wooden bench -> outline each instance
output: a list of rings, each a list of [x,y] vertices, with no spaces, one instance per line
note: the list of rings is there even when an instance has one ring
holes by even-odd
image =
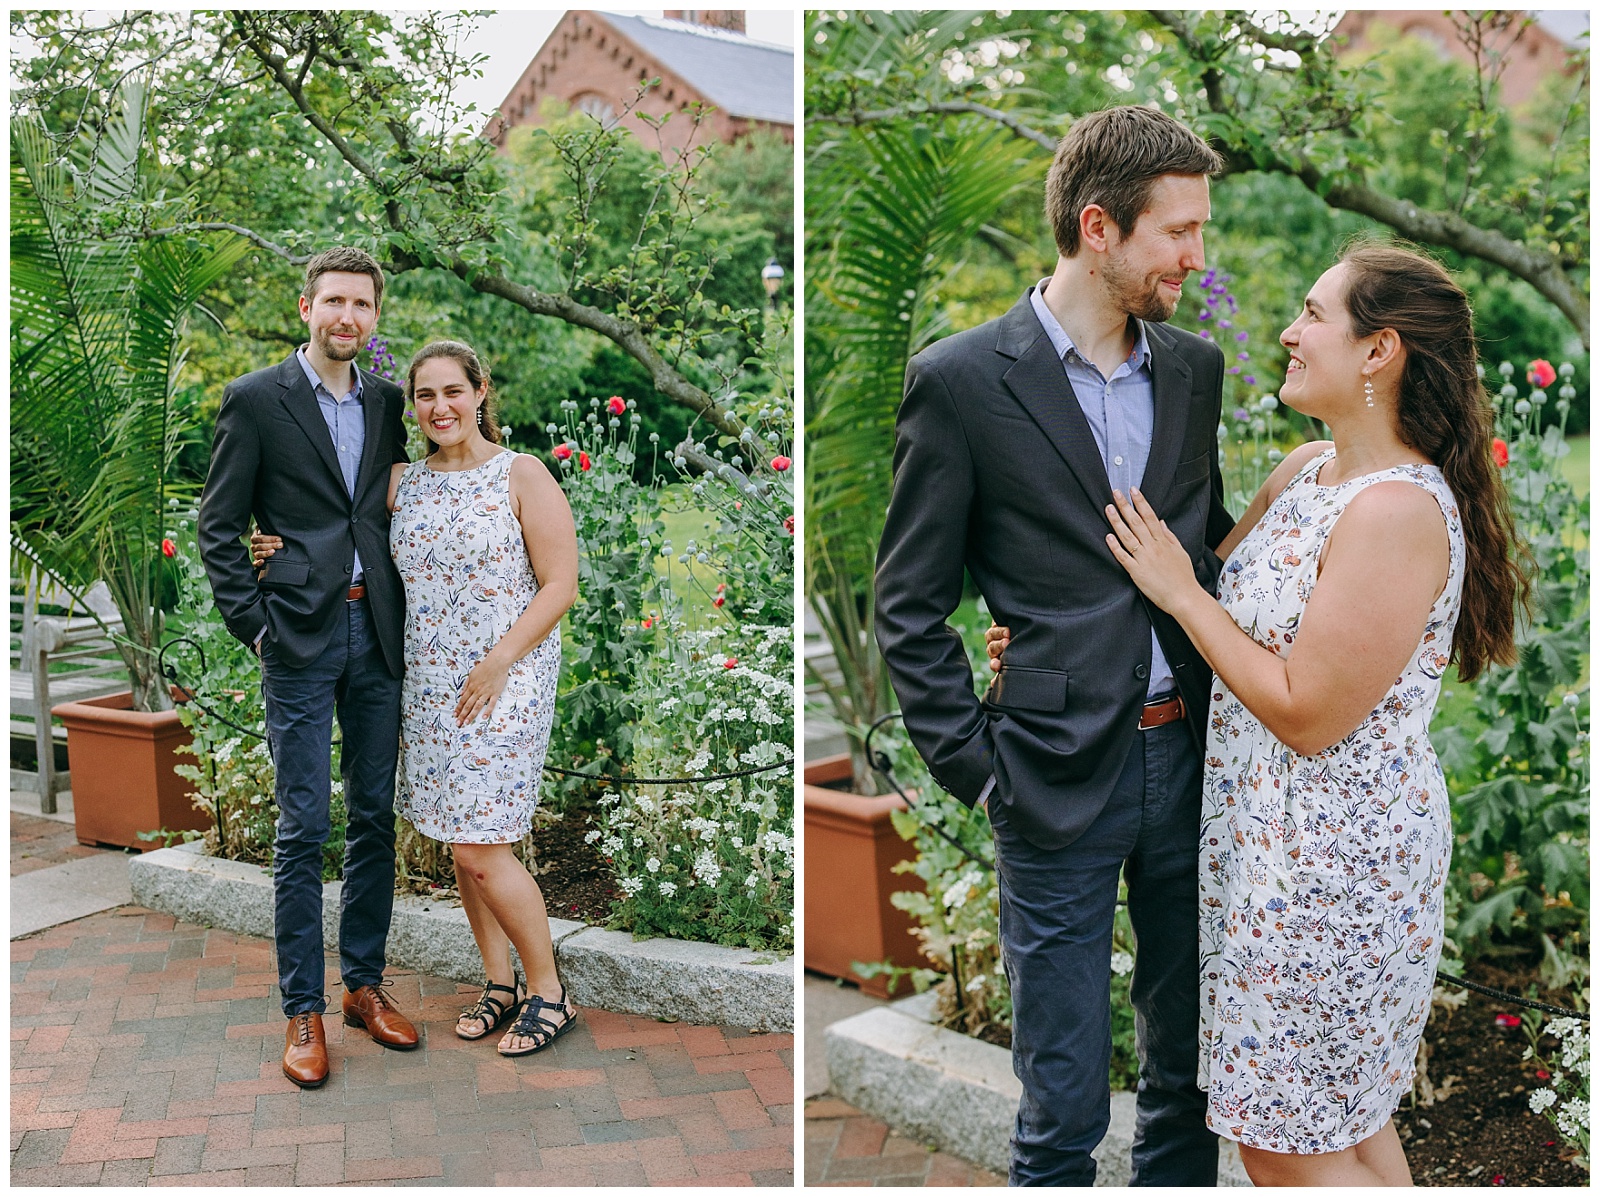
[[[54,704],[100,697],[130,688],[125,664],[106,632],[121,633],[122,625],[106,586],[99,582],[78,603],[48,576],[31,570],[19,591],[14,586],[11,598],[10,685],[10,735],[33,739],[36,755],[36,770],[11,769],[11,790],[38,790],[41,813],[56,813],[56,793],[70,789],[70,773],[56,770],[56,744],[66,742],[66,729],[52,721],[49,712]],[[42,605],[62,614],[38,614]]]

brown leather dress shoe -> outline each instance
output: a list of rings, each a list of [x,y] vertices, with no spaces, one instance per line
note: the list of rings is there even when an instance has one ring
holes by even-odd
[[[287,1078],[302,1088],[313,1088],[322,1085],[328,1077],[329,1067],[325,1031],[321,1015],[312,1012],[293,1016],[289,1019],[286,1032],[286,1043],[282,1067]]]
[[[376,986],[368,985],[344,994],[342,1002],[343,1021],[347,1026],[362,1027],[382,1046],[402,1050],[415,1048],[419,1041],[415,1028],[395,1007],[383,990]]]

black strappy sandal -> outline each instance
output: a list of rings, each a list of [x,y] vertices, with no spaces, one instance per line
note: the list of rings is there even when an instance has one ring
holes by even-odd
[[[469,1041],[476,1041],[493,1034],[507,1019],[517,1012],[523,1000],[518,982],[512,988],[488,982],[476,1002],[462,1011],[461,1018],[474,1018],[483,1029],[476,1034],[463,1034],[459,1021],[455,1032],[458,1038]],[[491,996],[491,991],[506,992],[512,996],[509,1003]]]
[[[538,995],[531,995],[525,999],[517,1019],[506,1034],[536,1039],[533,1046],[509,1051],[502,1047],[497,1049],[502,1056],[513,1057],[529,1055],[545,1049],[575,1024],[577,1012],[567,999],[563,985],[559,1002],[549,1003]],[[542,1014],[547,1010],[564,1014],[565,1020],[556,1025]]]

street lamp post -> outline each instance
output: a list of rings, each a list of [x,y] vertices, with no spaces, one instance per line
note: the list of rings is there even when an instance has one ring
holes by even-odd
[[[772,307],[777,308],[777,294],[785,274],[784,267],[774,258],[770,259],[762,271],[762,281]]]

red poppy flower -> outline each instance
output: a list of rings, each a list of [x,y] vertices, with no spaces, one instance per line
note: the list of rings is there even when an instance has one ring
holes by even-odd
[[[175,557],[176,551],[176,547],[172,539],[164,538],[161,543],[161,549],[163,556],[170,558]]]
[[[653,620],[650,618],[646,618],[641,621],[641,627],[647,630],[653,627]]]
[[[737,666],[738,662],[737,657],[728,657],[724,663],[724,668],[727,670],[732,670]]]
[[[580,470],[587,471],[591,469],[592,463],[588,454],[584,451],[579,451],[579,460]]]
[[[1499,438],[1494,438],[1492,442],[1492,456],[1498,468],[1505,468],[1509,462],[1509,451],[1506,442]]]
[[[623,414],[626,409],[626,402],[619,396],[614,395],[607,401],[607,408],[610,414],[616,416]]]
[[[572,451],[571,447],[565,444],[560,444],[554,450],[554,456],[559,460],[564,461],[569,459],[572,455]]]
[[[1553,366],[1546,359],[1537,359],[1529,364],[1527,375],[1528,381],[1541,388],[1547,388],[1553,383],[1557,375]]]
[[[719,608],[723,606],[725,602],[725,598],[719,594],[717,597],[713,599],[713,606]]]
[[[782,455],[778,455],[773,458],[771,462],[771,467],[774,471],[781,472],[787,471],[790,467],[792,463],[789,457]]]
[[[795,526],[794,516],[791,514],[784,519],[782,526],[787,534],[793,535]]]
[[[721,594],[726,591],[726,583],[719,583],[716,587],[716,593]]]

